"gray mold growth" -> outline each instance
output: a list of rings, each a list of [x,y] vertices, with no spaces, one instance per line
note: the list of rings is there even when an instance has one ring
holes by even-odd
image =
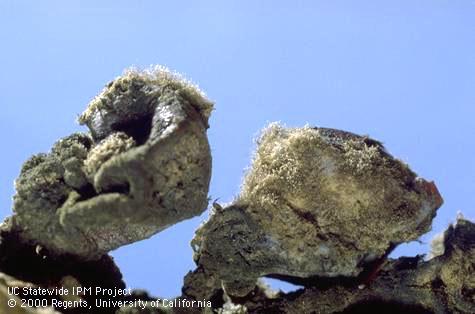
[[[211,171],[211,155],[206,133],[212,104],[199,89],[178,75],[160,67],[147,71],[130,70],[107,85],[79,118],[79,122],[88,126],[90,134],[74,134],[57,142],[50,153],[33,156],[24,165],[16,184],[16,194],[14,198],[14,215],[6,221],[2,228],[17,232],[22,240],[30,244],[39,244],[53,254],[72,254],[88,259],[94,259],[107,252],[123,245],[144,239],[180,221],[200,214],[207,208],[207,196]]]
[[[169,312],[174,313],[337,313],[398,311],[408,313],[475,313],[474,248],[474,224],[461,218],[434,241],[430,259],[426,261],[420,256],[391,260],[387,257],[397,244],[414,240],[429,230],[436,211],[443,201],[434,183],[420,178],[406,165],[388,153],[381,143],[368,137],[329,128],[286,128],[278,124],[270,124],[261,134],[251,166],[245,177],[239,195],[225,207],[214,202],[210,217],[197,231],[191,243],[197,268],[185,277],[182,298],[211,302],[213,308],[147,308],[143,313]],[[130,70],[111,82],[91,102],[79,119],[91,132],[73,134],[58,141],[49,153],[35,155],[25,162],[15,183],[14,212],[0,227],[0,299],[6,300],[5,290],[16,276],[22,284],[55,285],[78,285],[91,280],[98,286],[123,285],[120,273],[106,253],[123,245],[144,239],[180,221],[201,214],[206,208],[211,169],[211,155],[206,133],[212,104],[197,87],[165,68],[158,67],[147,71]],[[305,287],[291,293],[271,292],[260,284],[260,277],[269,277],[287,281]],[[115,313],[137,313],[136,309],[124,307]],[[152,300],[150,296],[136,291],[136,297]],[[64,283],[62,279],[70,277],[73,283]]]
[[[231,205],[215,213],[203,227],[197,231],[193,244],[196,249],[195,258],[198,265],[209,277],[199,285],[214,287],[197,297],[208,297],[222,285],[228,294],[243,297],[253,289],[257,278],[267,276],[286,278],[297,283],[313,277],[357,277],[369,266],[385,256],[397,244],[417,239],[422,234],[430,230],[431,221],[443,201],[434,184],[416,176],[407,165],[392,157],[379,142],[369,138],[338,130],[321,128],[285,128],[277,124],[271,124],[260,137],[252,165],[246,176],[239,196]],[[185,284],[191,292],[195,275],[190,273]]]

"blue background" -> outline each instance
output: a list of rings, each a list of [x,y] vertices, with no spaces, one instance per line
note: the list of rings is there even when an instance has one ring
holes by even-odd
[[[445,229],[459,210],[473,219],[475,215],[475,91],[475,1],[468,1],[222,1],[38,1],[0,0],[0,132],[2,136],[0,160],[0,217],[10,214],[13,183],[23,161],[35,153],[47,151],[56,139],[84,129],[75,123],[76,117],[105,84],[131,65],[146,67],[151,64],[163,64],[186,75],[198,84],[216,104],[208,132],[213,154],[213,173],[209,197],[229,201],[237,194],[245,168],[249,166],[255,134],[270,121],[281,121],[290,126],[309,124],[343,129],[371,136],[384,142],[390,152],[409,164],[421,176],[436,181],[445,201],[434,222],[433,232],[422,237],[422,243],[403,244],[394,255],[425,253],[432,235]],[[172,227],[149,240],[121,248],[113,252],[129,286],[145,288],[158,296],[169,297],[179,294],[183,276],[194,267],[189,242],[197,226],[207,217],[206,213],[201,216]]]

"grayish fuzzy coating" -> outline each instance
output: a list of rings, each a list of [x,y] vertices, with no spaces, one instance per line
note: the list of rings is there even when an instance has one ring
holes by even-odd
[[[172,93],[186,101],[199,115],[206,126],[213,107],[213,105],[199,88],[179,74],[171,71],[167,68],[162,66],[157,66],[150,69],[141,71],[134,69],[129,69],[121,76],[110,82],[99,95],[94,98],[90,103],[88,107],[79,117],[79,123],[88,125],[95,139],[102,139],[121,126],[125,120],[130,121],[139,120],[146,114],[152,114],[156,111],[158,98],[169,93]]]
[[[199,297],[208,297],[223,285],[226,292],[235,296],[245,296],[255,285],[256,279],[262,276],[277,276],[298,282],[309,277],[357,277],[369,265],[384,257],[397,244],[417,239],[422,234],[430,230],[431,222],[442,200],[434,184],[417,177],[406,165],[391,156],[380,143],[367,137],[332,129],[306,127],[302,128],[288,129],[273,123],[263,133],[259,140],[252,166],[247,174],[239,197],[229,206],[216,212],[203,227],[198,230],[193,241],[196,262],[206,275],[206,280],[200,284],[211,289],[201,289]],[[192,290],[192,285],[186,285]]]
[[[427,259],[431,259],[438,256],[443,255],[445,250],[444,244],[445,236],[445,232],[443,232],[435,235],[431,241],[431,249],[427,257]]]
[[[91,180],[93,180],[94,176],[102,165],[107,161],[116,155],[127,151],[136,145],[135,141],[133,138],[122,132],[112,133],[112,134],[101,141],[96,145],[91,150],[88,154],[87,158],[84,162],[83,168],[85,173],[89,178]]]
[[[130,70],[107,85],[103,92],[93,100],[79,120],[89,127],[91,134],[74,134],[56,143],[50,153],[33,156],[24,165],[16,183],[16,194],[14,198],[14,214],[1,228],[17,232],[25,243],[42,245],[51,254],[73,254],[88,259],[94,259],[111,250],[132,242],[144,239],[180,221],[201,214],[206,208],[211,169],[211,157],[206,132],[212,104],[194,85],[162,67],[147,71]]]

